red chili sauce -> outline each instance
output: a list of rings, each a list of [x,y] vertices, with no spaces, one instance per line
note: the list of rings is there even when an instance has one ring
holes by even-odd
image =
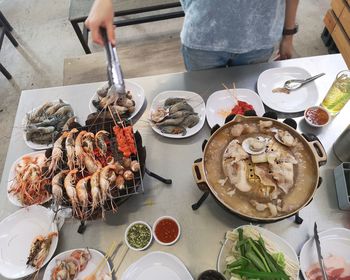
[[[159,241],[163,242],[164,243],[170,243],[174,241],[177,237],[179,233],[179,229],[177,223],[171,219],[165,218],[158,222],[155,228],[155,233]]]
[[[329,119],[329,117],[327,113],[323,110],[319,108],[309,108],[306,112],[305,116],[312,124],[317,125],[323,125],[327,123]]]

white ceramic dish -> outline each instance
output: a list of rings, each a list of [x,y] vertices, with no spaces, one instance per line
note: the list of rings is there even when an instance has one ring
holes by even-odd
[[[296,90],[292,91],[288,94],[284,93],[275,93],[271,91],[274,89],[283,87],[285,81],[292,79],[305,79],[311,77],[310,73],[303,68],[295,67],[286,67],[282,68],[272,68],[267,70],[260,74],[257,84],[258,92],[263,102],[269,107],[277,111],[288,113],[292,113],[304,111],[307,108],[316,104],[318,100],[318,92],[315,82],[322,82],[322,79],[317,80],[309,83]]]
[[[305,120],[310,126],[318,128],[323,127],[329,124],[330,120],[331,120],[331,116],[328,112],[327,110],[320,106],[312,106],[308,108],[304,111],[304,116]],[[308,110],[310,109],[319,109],[326,113],[328,117],[328,121],[325,124],[319,125],[312,123],[306,115]]]
[[[350,263],[350,230],[343,228],[333,228],[319,233],[320,242],[321,246],[322,254],[323,258],[326,258],[331,255],[339,256],[344,258],[347,263]],[[318,263],[318,260],[316,247],[313,236],[303,245],[300,254],[300,268],[305,280],[306,278],[306,272],[313,263]]]
[[[148,254],[144,256],[134,263],[128,267],[126,271],[123,274],[121,279],[124,280],[189,280],[193,280],[191,275],[185,266],[180,259],[173,255],[165,252],[156,251]]]
[[[135,110],[130,116],[130,118],[133,118],[141,109],[145,101],[145,96],[143,88],[141,86],[134,82],[128,81],[130,80],[125,80],[125,86],[126,90],[131,92],[133,99],[135,102]],[[89,102],[89,109],[92,114],[98,110],[95,107],[92,103],[93,100],[97,100],[97,93],[95,93],[91,98]]]
[[[10,202],[14,205],[20,207],[25,207],[28,205],[23,205],[17,197],[17,196],[11,193],[9,193],[9,191],[15,179],[16,174],[15,172],[15,168],[17,164],[21,161],[23,157],[27,156],[38,157],[45,157],[45,151],[37,151],[22,156],[15,161],[12,165],[10,169],[9,174],[7,188],[7,196]],[[48,196],[48,198],[40,204],[43,204],[51,200],[51,196]]]
[[[278,251],[282,252],[292,260],[296,263],[299,263],[298,256],[293,248],[288,242],[277,235],[266,229],[261,227],[256,226],[252,226],[260,233],[262,237],[267,239],[271,241],[275,246]],[[217,270],[224,275],[225,270],[226,266],[226,260],[227,256],[231,255],[231,250],[234,245],[232,240],[226,239],[220,251],[217,262]],[[246,226],[241,226],[235,229],[237,230],[239,228],[243,228]],[[298,279],[298,275],[295,275],[294,279]],[[227,280],[231,279],[226,277]]]
[[[57,225],[51,221],[53,221],[54,213],[46,208],[38,205],[33,205],[19,210],[4,219],[0,223],[0,274],[9,279],[15,279],[24,277],[36,272],[35,268],[27,266],[26,264],[32,242],[37,235],[46,235],[51,232],[57,232]],[[43,264],[44,265],[51,259],[56,249],[58,241],[58,236],[54,237],[47,257]]]
[[[96,268],[104,258],[103,254],[96,250],[88,248],[91,255],[91,258],[83,271],[79,272],[75,279],[83,279],[92,273],[93,273]],[[61,253],[56,256],[50,261],[45,270],[44,277],[43,275],[43,280],[50,280],[51,278],[51,274],[52,270],[55,266],[57,261],[66,259],[70,256],[73,251],[78,250],[83,250],[87,248],[79,248],[77,249],[69,250]],[[101,273],[105,273],[109,275],[111,275],[111,270],[110,266],[108,262],[106,262],[104,267],[105,268],[101,269]]]
[[[152,230],[150,226],[145,222],[141,221],[136,221],[132,223],[127,227],[124,238],[127,246],[131,249],[136,251],[140,251],[144,250],[149,247],[152,241],[153,237]],[[128,232],[133,225],[135,225],[136,224],[141,224],[146,225],[150,232],[150,239],[146,246],[142,248],[135,248],[133,247],[129,244],[127,236]]]
[[[177,242],[181,234],[181,229],[180,225],[176,219],[170,216],[161,216],[155,221],[152,228],[153,230],[153,236],[156,241],[160,244],[163,245],[168,246],[172,245]],[[171,242],[167,243],[165,243],[159,240],[156,234],[155,230],[158,223],[164,219],[169,219],[175,222],[178,228],[178,234],[176,238]]]
[[[210,95],[207,101],[206,108],[206,115],[208,124],[211,128],[217,124],[221,126],[223,125],[226,117],[230,114],[232,109],[236,104],[235,100],[232,93],[225,89],[225,90],[216,91]],[[263,104],[258,94],[252,90],[240,88],[234,89],[238,100],[246,102],[253,106],[258,116],[262,116],[265,112]],[[230,89],[231,92],[233,89]]]
[[[166,99],[172,97],[185,98],[188,104],[192,106],[194,110],[198,115],[200,119],[197,125],[191,128],[186,128],[186,135],[176,134],[167,134],[160,131],[156,126],[152,125],[152,129],[157,133],[165,137],[172,138],[186,138],[191,136],[195,134],[200,131],[204,124],[205,120],[205,103],[202,97],[196,93],[187,91],[166,91],[157,95],[153,100],[151,105],[149,119],[151,118],[151,114],[159,107],[163,106]]]
[[[53,143],[52,143],[46,145],[42,144],[38,144],[31,141],[28,141],[26,138],[26,134],[24,130],[23,135],[24,141],[28,147],[34,150],[45,150],[51,148],[53,145]],[[22,125],[24,129],[25,128],[27,123],[27,120],[26,115],[22,121]],[[40,107],[37,107],[27,113],[28,114],[32,113],[35,110],[42,106],[38,106]],[[65,103],[70,105],[67,101],[63,100],[61,100]],[[59,100],[55,100],[52,102],[59,102]],[[74,111],[73,109],[73,113],[74,115]]]

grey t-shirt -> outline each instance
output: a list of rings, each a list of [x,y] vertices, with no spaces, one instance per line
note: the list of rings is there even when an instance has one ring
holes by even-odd
[[[255,50],[273,48],[280,39],[283,28],[285,12],[285,0],[180,0],[185,12],[185,17],[181,35],[182,44],[190,48],[212,51],[224,51],[234,53],[243,53]]]

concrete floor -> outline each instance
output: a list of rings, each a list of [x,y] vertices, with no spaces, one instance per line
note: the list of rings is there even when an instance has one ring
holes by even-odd
[[[85,54],[68,20],[69,0],[0,0],[0,9],[14,28],[14,35],[21,45],[16,50],[5,37],[0,56],[1,62],[14,77],[10,82],[0,74],[0,81],[0,176],[1,176],[19,98],[22,90],[63,85],[63,63],[65,58],[79,56]],[[295,36],[295,48],[298,56],[309,56],[326,54],[327,52],[320,39],[320,35],[323,29],[323,17],[330,4],[330,0],[301,0],[298,12],[299,33]],[[153,23],[130,27],[125,27],[117,29],[117,38],[122,45],[132,41],[139,41],[145,39],[172,36],[177,36],[181,28],[182,18],[162,22],[162,24]],[[101,51],[100,47],[94,47],[93,51]]]

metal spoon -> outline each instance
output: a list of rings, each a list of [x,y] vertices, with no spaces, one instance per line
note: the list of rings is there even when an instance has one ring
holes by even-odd
[[[283,87],[286,89],[291,90],[295,90],[299,88],[305,84],[310,82],[324,75],[325,75],[325,73],[321,73],[321,74],[316,75],[312,77],[303,80],[301,79],[295,79],[289,80],[285,82]]]

